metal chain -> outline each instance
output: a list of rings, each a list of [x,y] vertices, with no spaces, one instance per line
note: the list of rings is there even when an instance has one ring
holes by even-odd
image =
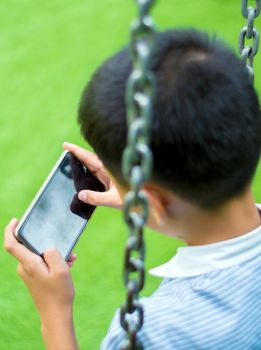
[[[132,23],[130,45],[130,53],[133,64],[133,69],[128,80],[126,88],[127,121],[128,123],[128,136],[127,145],[123,154],[123,161],[122,170],[125,178],[130,184],[130,190],[125,198],[124,207],[124,219],[128,226],[128,238],[125,252],[124,267],[124,282],[127,292],[126,302],[122,306],[120,312],[120,323],[126,333],[126,339],[122,342],[120,350],[137,350],[142,349],[142,345],[139,341],[137,335],[143,324],[144,316],[144,311],[139,299],[139,292],[143,289],[145,276],[144,267],[144,262],[145,250],[143,236],[143,227],[146,222],[148,217],[149,207],[147,197],[141,190],[144,182],[150,178],[152,167],[152,153],[149,146],[152,117],[152,107],[155,88],[154,76],[151,71],[151,60],[154,49],[155,41],[155,28],[152,20],[148,14],[155,0],[136,0],[138,11],[138,18]]]
[[[254,24],[255,18],[257,18],[261,11],[261,0],[251,0],[255,2],[255,7],[249,6],[249,0],[242,0],[242,9],[241,7],[243,17],[247,19],[247,25],[240,31],[239,38],[239,49],[242,60],[245,62],[247,69],[252,79],[254,78],[254,69],[253,71],[254,58],[258,52],[259,46],[259,32],[255,29]],[[252,40],[252,43],[247,45],[245,40]]]

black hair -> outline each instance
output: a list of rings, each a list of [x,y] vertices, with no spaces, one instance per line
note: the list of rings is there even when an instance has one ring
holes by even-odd
[[[241,193],[250,183],[253,177],[260,157],[261,141],[261,116],[258,98],[244,65],[224,43],[215,38],[210,38],[207,34],[194,30],[170,30],[157,34],[157,49],[152,61],[152,69],[156,77],[157,88],[153,109],[153,124],[151,132],[151,147],[154,158],[154,165],[152,180],[180,196],[204,208],[215,208]],[[114,176],[122,183],[125,183],[121,172],[122,153],[126,143],[127,132],[125,94],[125,84],[133,67],[126,47],[106,61],[97,71],[83,93],[80,105],[78,118],[82,133]]]

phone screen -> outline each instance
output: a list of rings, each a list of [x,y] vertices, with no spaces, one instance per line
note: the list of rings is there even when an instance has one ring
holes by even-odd
[[[18,231],[18,238],[33,251],[41,255],[47,249],[51,247],[57,248],[66,260],[84,228],[92,213],[96,207],[80,202],[76,193],[83,189],[90,189],[98,191],[104,190],[104,187],[97,178],[94,177],[71,153],[67,153],[50,178],[23,222]]]

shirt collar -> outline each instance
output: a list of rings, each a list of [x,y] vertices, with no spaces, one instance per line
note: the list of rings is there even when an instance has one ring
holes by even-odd
[[[160,277],[166,278],[189,277],[195,276],[207,273],[211,271],[223,269],[239,264],[261,254],[261,226],[245,234],[235,238],[207,245],[199,246],[178,247],[176,255],[171,260],[164,264],[150,270],[150,274]],[[259,212],[261,208],[259,204],[258,206]]]

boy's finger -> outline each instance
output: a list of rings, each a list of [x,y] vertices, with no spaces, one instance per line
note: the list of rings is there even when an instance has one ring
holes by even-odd
[[[64,141],[63,146],[64,149],[69,151],[78,159],[85,165],[88,167],[88,168],[93,174],[96,177],[104,184],[107,189],[109,185],[109,177],[105,169],[104,168],[103,164],[96,154],[95,154],[80,147],[74,144],[73,144],[65,142]]]
[[[50,248],[44,252],[44,259],[49,268],[49,270],[53,273],[58,274],[62,274],[63,272],[67,272],[68,268],[68,266],[66,262],[63,258],[58,250],[54,248]]]
[[[74,262],[70,261],[67,261],[67,264],[71,270],[72,266],[73,267]]]
[[[38,263],[43,261],[41,257],[39,255],[35,254],[28,249],[20,243],[17,240],[14,236],[14,232],[16,227],[18,224],[18,220],[14,219],[12,219],[10,223],[6,226],[5,230],[4,245],[5,250],[14,257],[24,266],[30,266],[36,263],[37,262]]]
[[[6,231],[7,229],[12,231],[14,232],[19,222],[16,218],[12,218],[11,220],[6,227]]]
[[[78,197],[82,202],[96,206],[107,206],[118,207],[122,206],[120,201],[116,199],[115,193],[113,191],[99,192],[88,190],[83,190],[78,193]]]
[[[63,142],[63,147],[64,149],[69,151],[78,159],[83,163],[90,168],[91,171],[96,171],[102,167],[103,165],[102,163],[97,156],[97,155],[78,146],[77,145],[65,142],[64,144]]]
[[[71,253],[68,259],[67,260],[67,265],[71,268],[76,260],[77,260],[77,255],[75,253]]]
[[[76,260],[77,258],[77,254],[73,253],[71,253],[67,261],[68,263],[68,261],[72,261],[72,262]]]
[[[5,250],[11,254],[13,256],[20,262],[25,266],[41,260],[43,259],[29,250],[24,246],[20,243],[17,240],[14,236],[14,231],[18,224],[18,220],[16,219],[12,219],[5,229],[4,240],[4,246]]]

